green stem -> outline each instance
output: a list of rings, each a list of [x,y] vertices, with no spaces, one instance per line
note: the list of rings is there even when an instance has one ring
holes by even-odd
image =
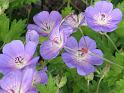
[[[90,5],[93,5],[93,0],[91,0],[90,3]]]
[[[31,11],[32,9],[30,5],[29,8],[27,11],[27,23],[28,23],[30,16]]]
[[[59,89],[58,87],[56,93],[59,93]]]
[[[68,0],[67,5],[67,7],[70,7],[70,2],[72,1]]]
[[[89,93],[89,82],[91,81],[87,80],[87,91],[88,89],[87,93]]]
[[[0,47],[0,51],[1,50],[6,43],[2,43],[4,44]]]
[[[114,48],[115,48],[118,53],[119,51],[113,41],[109,36],[109,35],[106,34],[108,33],[100,33],[104,35],[105,35],[112,44]]]
[[[97,87],[96,93],[99,93],[100,84],[103,78],[104,78],[104,74],[99,80]]]
[[[87,5],[85,6],[88,6],[88,2],[84,0],[81,1],[85,4]]]
[[[84,35],[84,34],[80,26],[79,28],[78,28],[82,35],[83,37]]]
[[[104,60],[105,61],[111,63],[109,64],[113,64],[123,69],[124,69],[124,67],[111,61],[112,60],[108,60],[108,59],[98,55],[99,54],[94,53],[90,51],[92,54],[91,55],[95,56]]]

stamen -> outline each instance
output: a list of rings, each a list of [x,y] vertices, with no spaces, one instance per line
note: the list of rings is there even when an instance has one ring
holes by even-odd
[[[19,63],[22,64],[24,60],[25,59],[20,56],[19,56],[15,58],[15,63]]]
[[[100,13],[94,16],[95,21],[96,20],[95,24],[101,25],[105,25],[103,26],[108,25],[109,25],[109,20],[111,20],[111,16],[108,15],[104,13]]]
[[[88,53],[88,49],[87,48],[83,48],[82,47],[81,52],[86,53]]]
[[[55,37],[53,40],[53,42],[57,43],[58,44],[59,44],[59,40],[58,42],[59,37]]]
[[[41,22],[42,26],[42,28],[44,31],[45,32],[49,32],[51,28],[50,29],[50,25],[46,22]]]

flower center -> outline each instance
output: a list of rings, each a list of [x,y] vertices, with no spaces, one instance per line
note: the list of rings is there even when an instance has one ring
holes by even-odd
[[[82,48],[80,51],[84,54],[88,53],[88,49],[86,48]]]
[[[111,20],[111,16],[108,15],[104,13],[100,13],[94,16],[94,17],[96,21],[95,23],[99,25],[104,26],[108,25],[110,20]]]
[[[76,58],[78,62],[78,63],[82,63],[82,61],[86,61],[88,50],[87,48],[83,48],[79,50],[78,51],[76,55],[77,57]]]
[[[63,38],[64,38],[63,35],[60,35],[60,38],[59,36],[54,38],[52,41],[53,41],[53,45],[54,44],[59,48],[61,48],[63,45],[63,41],[64,43]]]
[[[52,28],[54,24],[53,23],[41,22],[42,27],[41,27],[45,33],[47,33],[51,32]]]
[[[23,57],[21,56],[19,56],[14,59],[14,60],[17,68],[21,68],[24,67],[25,63],[25,61]]]

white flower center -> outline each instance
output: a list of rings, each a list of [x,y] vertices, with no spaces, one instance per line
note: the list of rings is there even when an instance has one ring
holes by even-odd
[[[25,57],[20,56],[16,56],[18,57],[15,57],[14,61],[16,65],[16,67],[20,69],[24,67],[25,66],[25,62],[26,62],[24,58]]]
[[[87,50],[89,49],[83,48],[80,50],[79,50],[74,54],[76,59],[78,63],[86,62],[87,60],[87,56],[89,51]]]
[[[54,46],[58,46],[56,47],[61,48],[63,46],[64,40],[63,33],[61,33],[61,35],[57,37],[55,37],[52,41],[54,42],[52,43],[56,45]]]
[[[100,13],[94,16],[95,21],[96,19],[95,24],[97,24],[103,26],[109,25],[109,21],[113,18],[109,15],[104,13]]]

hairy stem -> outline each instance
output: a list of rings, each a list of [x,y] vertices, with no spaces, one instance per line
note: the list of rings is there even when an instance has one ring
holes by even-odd
[[[114,48],[115,48],[118,53],[119,51],[113,41],[109,36],[109,35],[106,34],[108,33],[101,33],[99,34],[105,35],[112,44]]]
[[[87,91],[88,89],[87,93],[89,93],[89,82],[91,81],[87,80]]]
[[[83,3],[87,5],[85,6],[88,6],[88,4],[87,0],[82,0]]]
[[[103,78],[104,78],[104,74],[99,80],[96,91],[96,93],[99,93],[100,84]]]

